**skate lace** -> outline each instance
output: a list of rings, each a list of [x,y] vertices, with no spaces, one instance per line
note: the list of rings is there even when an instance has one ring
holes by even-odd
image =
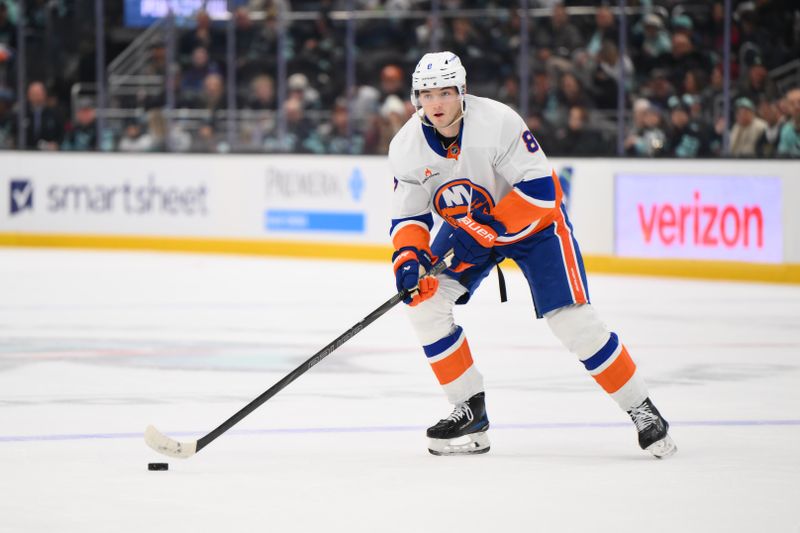
[[[657,424],[658,418],[655,414],[646,407],[641,406],[639,407],[634,407],[629,413],[638,431],[642,431],[651,426]]]
[[[470,421],[475,417],[470,407],[467,403],[461,403],[456,405],[455,409],[453,411],[445,420],[448,421],[458,421],[462,419],[466,416],[469,421]]]

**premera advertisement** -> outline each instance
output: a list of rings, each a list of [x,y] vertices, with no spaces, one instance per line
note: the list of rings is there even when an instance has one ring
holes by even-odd
[[[675,174],[622,173],[615,176],[615,252],[619,257],[670,258],[737,261],[759,263],[780,263],[783,259],[783,238],[781,181],[778,177]]]

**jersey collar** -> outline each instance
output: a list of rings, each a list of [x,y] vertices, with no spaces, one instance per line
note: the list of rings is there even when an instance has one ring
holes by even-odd
[[[459,132],[456,140],[453,146],[452,145],[449,152],[444,148],[436,135],[435,128],[421,124],[422,130],[427,143],[432,150],[440,156],[444,158],[457,159],[461,149],[464,124],[464,117],[460,122]],[[430,121],[425,117],[426,120]]]

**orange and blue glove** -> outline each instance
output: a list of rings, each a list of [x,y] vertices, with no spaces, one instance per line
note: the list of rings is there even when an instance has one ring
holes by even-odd
[[[399,250],[395,251],[392,258],[398,292],[404,290],[415,291],[403,300],[408,305],[415,306],[433,296],[438,288],[439,282],[435,276],[425,276],[435,261],[428,250],[421,250],[415,247],[404,247]]]
[[[462,272],[468,268],[486,263],[489,259],[498,236],[506,233],[506,227],[499,221],[494,218],[491,214],[476,210],[456,220],[458,225],[451,236],[451,240],[454,256],[450,269],[454,272]]]

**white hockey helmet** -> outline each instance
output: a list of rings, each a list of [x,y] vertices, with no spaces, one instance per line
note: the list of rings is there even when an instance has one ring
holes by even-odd
[[[412,75],[411,103],[419,110],[421,106],[418,98],[419,92],[424,89],[451,87],[456,87],[462,100],[466,91],[466,71],[457,55],[448,51],[427,53],[419,61]]]

